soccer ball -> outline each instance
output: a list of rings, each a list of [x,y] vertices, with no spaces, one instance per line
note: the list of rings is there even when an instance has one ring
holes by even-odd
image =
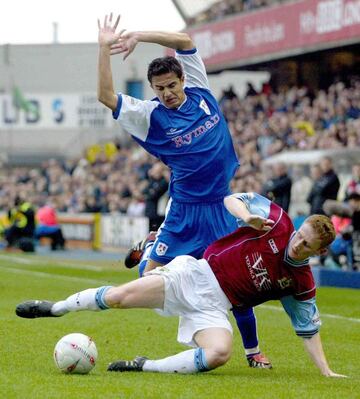
[[[96,362],[98,354],[96,346],[93,340],[89,336],[79,333],[72,333],[61,338],[57,343],[54,349],[54,360],[56,365],[63,373],[82,374],[87,374],[92,370]]]

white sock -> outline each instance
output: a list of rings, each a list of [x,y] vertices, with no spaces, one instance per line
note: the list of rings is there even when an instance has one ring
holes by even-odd
[[[245,349],[245,353],[247,357],[260,353],[260,351],[259,346],[255,346],[257,347]]]
[[[108,307],[104,301],[104,295],[107,290],[111,286],[104,286],[106,287],[94,288],[88,289],[77,293],[70,296],[65,300],[57,302],[52,306],[51,312],[55,315],[60,316],[66,313],[73,311],[89,310],[96,311],[104,310],[108,308]]]
[[[191,349],[163,359],[155,360],[146,360],[143,367],[143,371],[148,371],[166,373],[179,373],[183,374],[200,372],[209,370],[205,357],[205,352],[203,348],[199,348],[195,349]]]

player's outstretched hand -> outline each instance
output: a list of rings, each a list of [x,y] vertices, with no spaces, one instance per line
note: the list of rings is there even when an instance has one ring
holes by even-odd
[[[103,26],[98,18],[98,30],[99,28],[98,37],[98,41],[100,46],[110,46],[118,41],[122,36],[125,30],[124,29],[117,33],[116,32],[120,19],[120,14],[117,17],[114,23],[113,20],[113,15],[112,13],[108,16],[107,14],[104,18]]]
[[[247,224],[257,230],[266,231],[270,231],[274,223],[274,221],[270,219],[267,219],[257,215],[251,215],[247,218],[246,222]]]
[[[348,376],[340,374],[334,373],[334,372],[330,370],[325,374],[323,374],[327,377],[340,378],[348,378]]]
[[[111,49],[110,54],[113,55],[119,54],[123,53],[123,60],[125,60],[134,50],[138,42],[135,33],[131,32],[124,34],[117,40],[117,42],[111,45]]]

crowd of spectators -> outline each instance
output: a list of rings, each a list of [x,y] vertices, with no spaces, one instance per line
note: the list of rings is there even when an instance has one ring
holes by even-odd
[[[233,15],[239,13],[248,11],[272,5],[281,3],[288,0],[221,0],[213,4],[208,8],[204,10],[192,17],[188,18],[186,22],[188,26],[210,22],[218,20],[221,20],[228,15]]]
[[[25,198],[35,206],[39,207],[46,202],[51,204],[60,212],[76,213],[81,212],[114,212],[127,213],[133,216],[144,215],[148,196],[147,192],[149,184],[148,173],[158,164],[157,173],[168,182],[168,171],[164,166],[136,145],[129,143],[128,147],[117,145],[117,149],[110,158],[105,152],[98,152],[94,157],[90,150],[91,155],[77,160],[68,160],[64,162],[52,159],[45,162],[38,168],[19,167],[8,170],[4,169],[0,179],[0,211],[6,211],[13,203],[16,197]]]
[[[287,173],[283,166],[263,167],[263,160],[283,151],[349,148],[360,147],[360,80],[354,79],[348,88],[340,82],[331,85],[327,91],[320,91],[314,94],[304,87],[293,87],[275,94],[266,84],[259,94],[250,84],[245,97],[240,99],[233,88],[224,91],[220,103],[228,123],[241,164],[233,181],[233,191],[253,191],[261,193],[272,191],[269,184],[275,179],[285,178]],[[3,171],[0,177],[0,210],[6,210],[17,196],[22,196],[36,205],[40,204],[50,199],[59,211],[72,212],[119,212],[126,213],[129,208],[132,215],[144,214],[146,205],[154,178],[149,171],[156,162],[158,166],[153,174],[161,180],[160,189],[162,195],[169,178],[169,171],[132,141],[125,145],[115,144],[113,151],[106,151],[107,144],[103,145],[104,150],[89,148],[87,155],[80,159],[62,162],[52,159],[46,162],[39,168],[30,169],[23,167]],[[316,180],[316,166],[313,167],[313,179]],[[288,198],[284,207],[288,209]],[[300,173],[295,179],[302,178]]]
[[[354,79],[348,87],[340,82],[331,85],[327,91],[320,91],[314,94],[304,87],[292,87],[275,94],[266,84],[259,93],[250,85],[244,98],[239,98],[233,88],[224,91],[220,103],[228,123],[241,164],[233,181],[232,189],[239,192],[250,191],[266,194],[275,191],[269,185],[278,185],[281,180],[287,187],[285,192],[289,192],[288,172],[283,164],[263,168],[263,160],[283,151],[348,148],[360,147],[360,80]],[[90,147],[84,158],[62,162],[52,159],[46,162],[39,168],[31,168],[21,167],[3,171],[0,177],[0,210],[7,210],[17,196],[25,198],[36,206],[48,201],[54,204],[58,211],[71,212],[119,212],[134,215],[143,215],[150,212],[156,218],[149,201],[157,201],[164,194],[169,177],[169,170],[144,151],[136,144],[131,141],[125,145],[113,144],[111,152],[108,145]],[[302,173],[293,169],[293,181],[303,179]],[[316,170],[320,167],[315,165],[312,169],[313,181],[317,181]],[[288,210],[290,193],[282,205]]]
[[[331,85],[327,91],[321,90],[315,94],[305,87],[292,87],[277,93],[272,92],[268,85],[264,85],[264,89],[260,93],[254,92],[252,87],[242,100],[231,90],[225,91],[221,101],[222,108],[229,126],[241,164],[233,183],[233,191],[249,191],[262,192],[263,182],[275,177],[272,168],[262,167],[264,159],[283,151],[313,150],[318,149],[322,150],[360,147],[360,83],[359,79],[353,79],[347,88],[342,81]]]
[[[331,159],[324,159],[318,164],[312,165],[310,176],[305,176],[301,167],[288,170],[286,164],[264,165],[264,160],[280,152],[287,151],[349,148],[360,147],[360,80],[354,78],[348,86],[341,82],[335,83],[325,90],[314,93],[304,87],[293,87],[276,92],[272,91],[269,85],[265,84],[259,93],[249,84],[245,97],[240,99],[232,87],[225,90],[219,101],[228,123],[241,164],[232,182],[232,191],[237,192],[255,191],[269,197],[286,209],[294,207],[292,214],[302,217],[311,212],[321,212],[324,201],[328,199],[336,199],[339,188],[339,181],[332,168]],[[37,207],[49,202],[59,212],[117,212],[134,216],[148,216],[150,220],[149,228],[154,229],[163,221],[158,212],[158,202],[166,191],[169,179],[169,171],[165,166],[143,150],[133,141],[123,144],[110,143],[90,147],[82,159],[61,161],[50,159],[39,168],[21,167],[3,171],[0,175],[0,211],[8,211],[17,197],[25,199]],[[359,176],[354,178],[350,189],[360,193]],[[293,212],[297,205],[301,212]],[[308,208],[304,207],[304,203],[308,203]]]

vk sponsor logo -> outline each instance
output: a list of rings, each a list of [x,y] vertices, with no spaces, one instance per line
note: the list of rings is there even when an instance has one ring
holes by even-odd
[[[260,253],[253,253],[253,254],[245,256],[245,261],[251,277],[256,288],[258,292],[272,289],[272,283],[266,267],[263,262],[262,257]]]

